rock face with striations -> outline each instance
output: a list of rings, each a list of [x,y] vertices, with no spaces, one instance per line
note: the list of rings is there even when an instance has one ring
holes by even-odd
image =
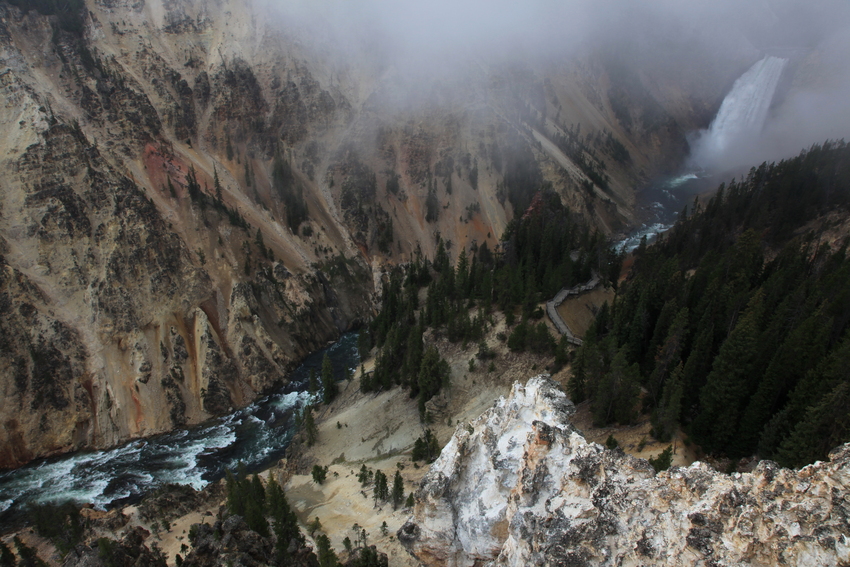
[[[829,565],[847,564],[850,559],[850,444],[834,450],[829,463],[819,462],[798,471],[783,469],[766,460],[752,473],[724,475],[699,462],[685,468],[678,467],[656,474],[646,461],[587,442],[568,420],[574,406],[546,376],[537,376],[523,386],[516,383],[508,399],[503,398],[471,424],[461,424],[420,485],[414,514],[396,534],[414,556],[427,565]]]
[[[320,242],[326,255],[318,258],[318,242],[305,243],[277,218],[256,194],[268,191],[262,148],[273,144],[283,125],[271,124],[275,131],[243,132],[246,112],[260,112],[264,103],[249,69],[239,62],[206,66],[213,74],[197,69],[200,59],[164,58],[166,40],[180,45],[209,24],[200,13],[187,20],[177,17],[189,3],[169,3],[165,15],[149,3],[89,2],[83,31],[75,34],[61,28],[55,18],[0,2],[0,190],[0,467],[15,467],[39,457],[86,448],[103,448],[134,438],[190,425],[247,404],[287,379],[287,374],[304,355],[323,346],[371,312],[372,273],[357,249],[338,232]],[[234,175],[248,169],[251,153],[257,154],[249,198]],[[131,25],[154,40],[141,44],[127,37]],[[230,135],[219,123],[235,122]],[[311,127],[307,117],[299,123],[305,133]],[[194,93],[178,68],[194,81]]]
[[[370,314],[385,264],[434,254],[438,234],[458,250],[476,243],[495,247],[509,220],[526,208],[534,190],[548,182],[574,212],[607,232],[631,220],[635,180],[673,165],[669,157],[687,146],[683,134],[717,93],[682,93],[673,99],[649,89],[634,104],[607,86],[614,80],[651,85],[658,82],[577,63],[566,70],[495,65],[461,77],[422,98],[423,106],[398,106],[395,93],[419,93],[418,85],[375,70],[388,62],[342,64],[327,45],[312,46],[292,22],[267,11],[274,3],[246,0],[84,0],[64,3],[0,0],[0,351],[0,469],[19,466],[35,458],[86,448],[100,448],[199,422],[248,403],[286,379],[288,368]],[[563,136],[584,124],[580,149]]]

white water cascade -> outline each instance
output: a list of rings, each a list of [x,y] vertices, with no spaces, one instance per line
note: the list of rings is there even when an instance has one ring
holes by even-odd
[[[691,160],[695,166],[710,170],[717,170],[721,168],[730,168],[748,163],[748,155],[752,154],[766,120],[773,96],[787,61],[779,57],[767,56],[756,63],[740,77],[735,82],[731,90],[724,99],[714,120],[707,130],[702,130],[691,143],[692,149]]]

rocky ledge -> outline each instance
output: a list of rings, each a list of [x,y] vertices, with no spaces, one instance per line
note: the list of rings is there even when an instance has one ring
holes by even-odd
[[[420,485],[414,513],[397,534],[408,550],[426,565],[847,565],[850,560],[850,445],[841,446],[830,455],[830,462],[818,462],[799,470],[784,469],[770,461],[762,461],[753,473],[725,475],[700,462],[656,474],[647,461],[589,442],[569,423],[574,404],[543,374],[528,381],[527,385],[515,384],[509,398],[500,400],[471,424],[461,424]]]

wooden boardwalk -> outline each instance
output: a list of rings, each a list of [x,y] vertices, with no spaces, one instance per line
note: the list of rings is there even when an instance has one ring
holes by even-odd
[[[546,302],[546,307],[547,315],[562,335],[566,336],[569,343],[578,346],[582,346],[582,340],[574,335],[560,315],[557,311],[557,307],[570,296],[574,296],[594,289],[599,283],[599,276],[594,272],[591,279],[584,284],[578,285],[568,289],[564,288],[559,291],[552,300]]]

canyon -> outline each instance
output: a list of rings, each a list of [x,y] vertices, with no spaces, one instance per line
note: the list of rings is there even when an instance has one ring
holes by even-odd
[[[394,37],[412,33],[402,17],[383,29],[364,15],[339,25],[351,13],[332,2],[306,18],[296,4],[261,0],[0,0],[0,469],[18,469],[16,492],[0,494],[0,513],[18,521],[37,504],[85,494],[89,525],[70,553],[28,531],[56,564],[99,564],[96,537],[115,535],[120,553],[176,562],[179,551],[190,564],[274,562],[272,535],[261,536],[226,506],[224,472],[243,463],[284,487],[302,529],[320,516],[328,542],[353,562],[348,534],[371,541],[397,565],[603,565],[850,564],[850,445],[838,446],[827,459],[793,471],[768,460],[731,462],[728,475],[696,459],[707,456],[680,430],[671,440],[679,466],[658,472],[641,457],[663,449],[644,388],[642,424],[598,423],[589,400],[577,411],[565,393],[581,356],[565,344],[531,351],[513,343],[517,311],[548,339],[566,330],[572,345],[580,345],[598,313],[611,301],[644,259],[603,250],[628,236],[646,252],[641,235],[665,226],[693,197],[678,188],[713,168],[740,167],[777,128],[775,117],[804,99],[809,84],[831,84],[826,50],[785,48],[754,40],[751,20],[708,40],[719,28],[691,29],[625,9],[613,31],[572,40],[575,22],[553,31],[570,48],[537,51],[508,30],[475,44],[453,36],[494,31],[485,9],[461,7],[444,34],[419,44],[423,53],[394,52]],[[562,244],[566,277],[588,270],[575,288],[562,290],[548,306],[559,329],[543,316],[546,300],[516,243],[532,234],[536,214],[595,247],[593,253]],[[414,399],[429,377],[418,365],[403,381],[388,375],[381,346],[418,332],[446,372],[432,396]],[[448,304],[481,327],[471,342],[423,319],[442,300],[428,282],[453,282],[456,259],[466,282]],[[370,498],[355,471],[360,467],[398,472],[406,491],[417,487],[405,507]],[[492,287],[477,297],[468,281],[511,255],[514,280],[494,280],[520,298],[498,307]],[[394,317],[419,330],[362,345],[355,332],[378,320],[394,292],[413,308],[386,316],[381,332],[390,335]],[[340,397],[320,404],[305,384],[329,351],[337,364]],[[827,233],[836,250],[847,233],[846,211],[838,207],[799,229]],[[435,462],[420,467],[410,450],[433,433],[445,445]],[[647,291],[632,298],[644,311],[625,323],[630,337],[654,309]],[[318,545],[312,535],[293,551],[308,565]],[[632,427],[620,450],[593,443]],[[315,431],[308,434],[302,407],[316,402]],[[697,270],[674,271],[668,281],[684,285]],[[323,485],[310,474],[316,468],[332,475]]]
[[[626,72],[610,58],[591,54],[568,62],[497,64],[477,68],[473,79],[434,85],[422,100],[404,105],[405,77],[374,63],[346,66],[310,48],[256,4],[236,1],[93,0],[83,3],[77,27],[16,2],[0,4],[0,87],[3,91],[0,194],[0,397],[0,468],[16,467],[38,458],[86,448],[99,448],[197,423],[245,405],[282,383],[299,360],[372,316],[385,266],[434,253],[437,234],[457,250],[474,242],[495,245],[507,224],[527,203],[516,188],[529,183],[551,186],[578,217],[607,234],[625,229],[636,220],[634,184],[673,167],[686,153],[685,132],[708,121],[723,94],[719,85],[696,93],[671,88],[672,78],[639,69]],[[721,76],[728,79],[756,55],[747,52]]]

